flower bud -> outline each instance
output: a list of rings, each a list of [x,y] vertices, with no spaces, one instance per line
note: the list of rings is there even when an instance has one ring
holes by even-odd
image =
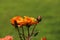
[[[41,18],[43,17],[39,16],[37,18],[38,23],[43,19]]]

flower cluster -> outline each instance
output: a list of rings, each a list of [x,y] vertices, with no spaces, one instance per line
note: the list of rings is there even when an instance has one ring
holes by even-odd
[[[14,21],[16,21],[18,26],[21,26],[19,27],[26,25],[33,25],[38,23],[37,19],[36,19],[32,17],[27,16],[21,17],[22,16],[17,16],[15,17],[14,17],[10,20],[12,25],[14,25]]]
[[[37,36],[39,32],[37,31],[35,31],[35,29],[37,25],[42,19],[42,18],[43,17],[39,16],[36,18],[31,17],[27,16],[22,17],[20,16],[15,16],[17,17],[13,17],[10,21],[13,26],[15,26],[16,31],[17,30],[20,40],[31,40],[33,36],[34,37]],[[0,38],[0,40],[13,40],[13,37],[8,35],[8,36],[3,37],[5,38]],[[47,38],[45,36],[40,39],[42,40],[47,40]],[[22,26],[26,26],[27,30],[27,34],[25,33],[26,31],[24,27]],[[32,31],[31,29],[30,31],[30,26],[32,26],[33,25]],[[20,28],[21,28],[21,29],[20,30]]]
[[[7,36],[3,38],[0,38],[0,40],[13,40],[13,37],[11,36]]]
[[[38,35],[39,32],[34,33],[34,32],[37,25],[41,21],[41,16],[38,16],[37,18],[29,17],[29,16],[24,16],[25,17],[17,16],[12,18],[10,21],[12,25],[15,26],[16,29],[17,29],[20,40],[31,40],[31,37],[34,35],[35,36]],[[23,26],[26,26],[27,29],[27,35],[26,36],[24,32],[26,31],[25,31]],[[33,25],[33,27],[32,30],[30,30],[30,26],[32,26]],[[19,28],[21,28],[21,30]],[[30,32],[31,31],[31,32]]]

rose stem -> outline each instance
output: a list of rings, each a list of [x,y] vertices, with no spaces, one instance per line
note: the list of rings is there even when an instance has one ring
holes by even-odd
[[[20,34],[18,27],[17,29],[18,33],[21,40],[22,40],[21,33]]]
[[[19,31],[18,26],[16,21],[14,21],[15,25],[16,30],[17,29],[20,40],[23,40],[21,36],[21,33]]]
[[[35,24],[33,28],[30,36],[32,36],[36,27],[37,24]]]
[[[30,40],[30,35],[29,30],[30,26],[27,27],[28,33],[28,35],[27,40]]]
[[[25,40],[24,30],[22,26],[22,35],[24,39]]]

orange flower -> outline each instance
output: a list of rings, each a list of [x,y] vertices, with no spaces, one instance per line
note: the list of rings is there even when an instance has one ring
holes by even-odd
[[[41,38],[41,40],[47,40],[46,37],[42,37],[44,38]]]
[[[8,36],[5,37],[6,40],[13,40],[13,37],[8,35]]]
[[[19,26],[20,26],[24,25],[24,21],[22,17],[19,16],[15,16],[17,17],[13,17],[10,21],[12,22],[10,23],[14,25],[15,20],[16,21],[18,25]]]
[[[30,25],[37,24],[36,19],[32,17],[24,16],[24,19],[25,23]]]
[[[3,38],[0,38],[0,40],[13,40],[13,37],[11,36],[7,36]]]
[[[20,27],[28,24],[29,25],[33,25],[39,23],[36,21],[38,20],[32,17],[24,16],[24,20],[22,17],[18,16],[14,17],[10,20],[12,25],[14,25],[16,20],[17,23],[19,28]]]

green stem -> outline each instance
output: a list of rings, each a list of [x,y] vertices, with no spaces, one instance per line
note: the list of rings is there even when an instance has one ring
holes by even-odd
[[[23,40],[21,34],[22,33],[20,33],[18,28],[15,29],[17,29],[20,40]]]
[[[24,40],[25,40],[24,30],[22,26],[22,35]]]
[[[36,26],[35,24],[33,28],[30,36],[32,36],[36,27],[37,23]]]
[[[16,21],[14,21],[15,28],[17,29],[20,40],[23,40],[20,32],[19,31],[18,25]]]
[[[30,36],[29,29],[30,27],[27,28],[28,32],[28,36],[27,40],[30,40]]]

